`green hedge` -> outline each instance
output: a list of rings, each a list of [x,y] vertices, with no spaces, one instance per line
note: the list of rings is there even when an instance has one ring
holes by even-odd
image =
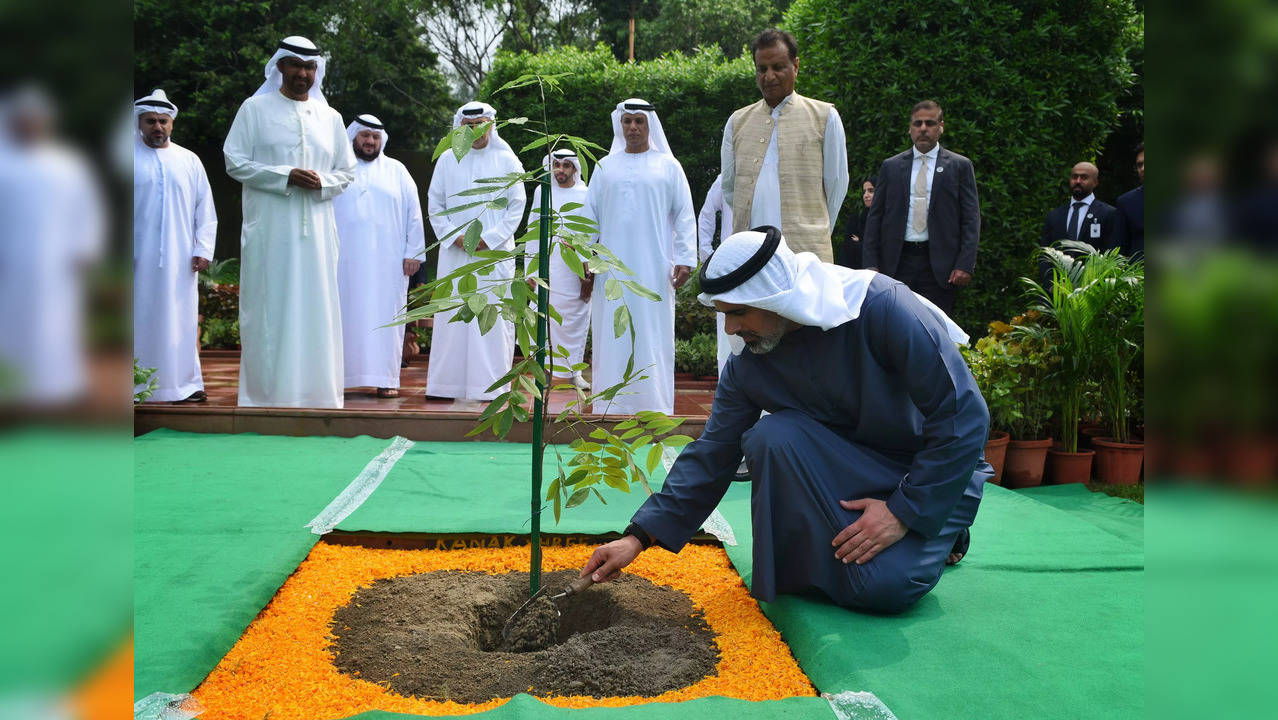
[[[1117,98],[1134,81],[1128,54],[1139,44],[1141,24],[1130,0],[1084,0],[1067,4],[1037,0],[966,0],[910,5],[863,0],[796,0],[786,15],[785,26],[799,38],[801,64],[798,88],[804,94],[835,103],[847,129],[851,177],[875,173],[883,159],[908,148],[908,111],[915,101],[932,97],[944,107],[947,127],[941,144],[972,159],[975,167],[983,217],[980,252],[973,286],[960,294],[954,317],[974,338],[983,335],[986,321],[1013,316],[1022,305],[1016,277],[1034,272],[1032,256],[1046,212],[1065,200],[1068,168],[1076,161],[1095,158],[1118,119]]]
[[[568,47],[535,54],[498,54],[477,95],[497,108],[500,118],[525,116],[535,121],[525,127],[540,131],[541,105],[536,85],[494,94],[496,89],[521,75],[573,73],[561,79],[563,94],[547,93],[547,116],[551,131],[574,134],[609,148],[612,137],[610,114],[618,101],[638,96],[654,103],[675,156],[683,166],[692,189],[694,205],[699,209],[719,169],[719,150],[724,122],[734,110],[759,98],[749,57],[726,60],[717,47],[706,48],[692,57],[673,53],[657,60],[632,64],[618,62],[602,43],[590,52]],[[510,127],[503,134],[517,151],[533,137],[524,130]],[[519,154],[525,167],[532,168],[543,159],[544,148]]]

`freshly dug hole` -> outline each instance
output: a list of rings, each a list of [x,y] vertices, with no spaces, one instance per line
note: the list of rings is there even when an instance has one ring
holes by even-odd
[[[528,573],[487,574],[475,572],[441,571],[380,580],[356,592],[349,604],[336,611],[331,627],[337,669],[366,681],[387,685],[398,694],[461,702],[480,702],[528,691],[538,695],[651,696],[691,685],[714,673],[719,659],[715,636],[685,593],[630,575],[558,601],[558,644],[527,653],[503,650],[502,626],[527,597]],[[578,574],[567,570],[543,574],[543,582],[553,589],[568,585]],[[533,634],[544,633],[551,624],[543,606]]]

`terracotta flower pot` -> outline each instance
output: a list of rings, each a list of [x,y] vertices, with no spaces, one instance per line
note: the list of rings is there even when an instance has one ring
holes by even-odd
[[[1110,431],[1108,427],[1099,425],[1088,425],[1079,428],[1078,443],[1078,447],[1080,451],[1087,449],[1095,449],[1094,440],[1099,437],[1105,437]]]
[[[994,471],[994,476],[990,482],[1001,485],[1004,471],[1005,459],[1010,438],[1009,433],[995,430],[990,432],[990,436],[985,447],[985,459],[992,467]]]
[[[1095,457],[1095,471],[1096,479],[1101,482],[1126,485],[1133,485],[1139,481],[1144,457],[1144,443],[1122,443],[1110,438],[1093,438]]]
[[[1091,450],[1075,452],[1069,452],[1053,447],[1047,451],[1047,461],[1048,471],[1052,484],[1085,483],[1090,479],[1095,451]]]
[[[1010,488],[1021,488],[1037,486],[1042,483],[1047,451],[1052,442],[1051,438],[1041,440],[1011,440],[1007,445],[1003,476],[1003,486]]]

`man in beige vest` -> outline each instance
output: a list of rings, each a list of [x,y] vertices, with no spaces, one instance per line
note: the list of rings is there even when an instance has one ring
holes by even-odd
[[[734,112],[726,123],[721,148],[722,185],[725,202],[733,211],[733,233],[768,224],[781,229],[794,252],[813,252],[824,262],[834,262],[830,235],[849,184],[844,129],[837,111],[831,104],[804,97],[794,91],[799,64],[796,39],[789,33],[771,28],[761,33],[751,45],[762,100]]]

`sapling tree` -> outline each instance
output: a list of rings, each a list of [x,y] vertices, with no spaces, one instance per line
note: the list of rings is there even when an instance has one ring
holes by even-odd
[[[634,367],[635,332],[623,288],[644,301],[660,301],[660,295],[639,283],[632,272],[605,246],[595,242],[599,226],[575,202],[552,208],[550,174],[544,166],[533,170],[476,180],[476,186],[457,194],[464,202],[443,212],[454,214],[476,209],[504,209],[509,201],[502,195],[511,187],[530,181],[541,184],[541,205],[511,250],[479,249],[483,226],[478,218],[457,225],[442,236],[449,241],[460,236],[472,261],[414,290],[405,313],[395,322],[406,323],[441,313],[453,313],[450,322],[476,322],[482,334],[492,331],[500,318],[513,324],[521,359],[487,389],[501,392],[485,406],[469,436],[487,432],[504,439],[516,422],[532,421],[530,594],[539,589],[541,568],[540,516],[549,504],[558,523],[563,510],[581,505],[592,496],[606,504],[600,485],[628,494],[635,483],[651,494],[648,480],[667,450],[682,448],[692,438],[673,433],[682,421],[658,412],[641,412],[610,429],[590,423],[584,416],[590,405],[606,416],[612,400],[652,369]],[[614,338],[628,337],[631,351],[621,382],[586,393],[570,382],[552,383],[552,372],[577,372],[588,366],[584,363],[569,365],[565,348],[550,349],[548,321],[562,319],[548,297],[550,253],[557,252],[568,268],[584,281],[588,269],[604,278],[603,291],[608,300],[619,301],[611,321]],[[572,148],[581,159],[583,181],[603,147],[577,136],[550,132],[546,112],[546,91],[559,92],[559,75],[524,75],[508,83],[496,92],[537,84],[541,97],[542,117],[539,123],[522,117],[495,122],[498,128],[522,128],[534,136],[520,151]],[[545,408],[551,390],[569,390],[576,394],[553,419],[574,434],[567,456],[555,447],[557,473],[543,494],[543,460],[547,444],[545,430],[551,419]],[[441,139],[434,151],[435,159],[450,151],[459,161],[495,123],[491,121],[480,125],[456,127]],[[495,273],[498,266],[513,259],[514,278]]]

